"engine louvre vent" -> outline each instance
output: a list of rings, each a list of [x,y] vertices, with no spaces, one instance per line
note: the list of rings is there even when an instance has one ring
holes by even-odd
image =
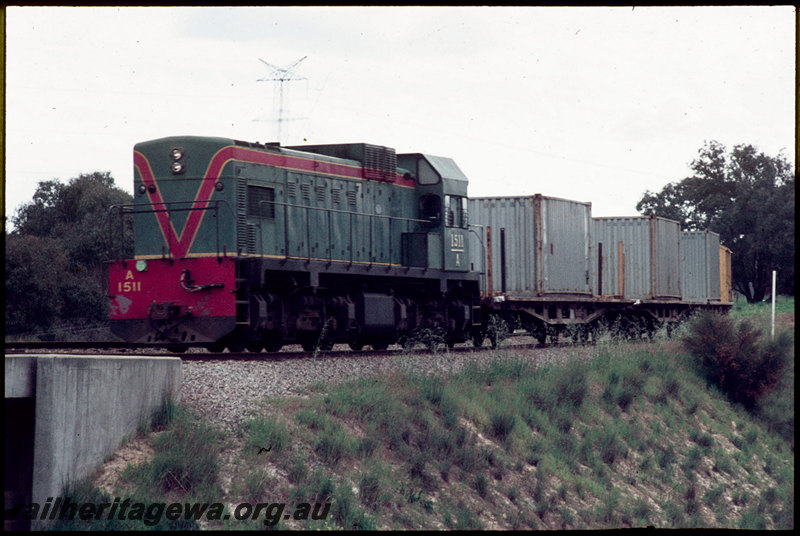
[[[395,149],[388,147],[362,143],[352,143],[350,144],[311,145],[286,147],[290,149],[357,161],[361,163],[363,167],[364,178],[371,180],[394,182],[397,171],[397,159]]]
[[[391,148],[372,145],[365,145],[364,172],[365,178],[375,180],[393,182],[396,176],[397,160],[395,150]]]

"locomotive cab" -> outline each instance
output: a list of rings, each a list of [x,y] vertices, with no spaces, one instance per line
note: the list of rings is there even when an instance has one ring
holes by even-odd
[[[418,209],[417,217],[421,222],[416,232],[403,234],[403,262],[406,266],[439,269],[451,272],[469,272],[469,255],[467,199],[467,188],[468,180],[452,159],[420,154],[398,154],[398,166],[408,170],[415,178],[416,205]]]

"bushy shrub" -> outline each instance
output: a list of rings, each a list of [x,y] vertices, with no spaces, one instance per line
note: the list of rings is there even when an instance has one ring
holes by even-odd
[[[749,409],[754,408],[759,399],[777,385],[788,362],[788,358],[792,345],[792,337],[788,331],[779,331],[773,339],[763,336],[761,330],[756,328],[747,320],[738,320],[727,316],[704,312],[695,316],[689,324],[683,342],[694,359],[697,366],[707,380],[720,388],[732,401],[741,403]]]
[[[575,409],[580,409],[588,390],[588,385],[585,366],[581,363],[577,362],[566,366],[556,380],[555,391],[560,402],[568,404]]]
[[[501,441],[504,441],[512,431],[516,422],[515,414],[501,410],[491,415],[491,419],[490,426],[492,434]]]

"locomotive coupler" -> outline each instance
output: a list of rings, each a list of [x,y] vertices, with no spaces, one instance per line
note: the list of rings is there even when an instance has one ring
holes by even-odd
[[[148,309],[148,317],[152,328],[158,335],[155,340],[163,340],[168,341],[172,339],[171,333],[174,334],[179,326],[192,315],[190,310],[183,311],[181,306],[170,302],[153,302]]]

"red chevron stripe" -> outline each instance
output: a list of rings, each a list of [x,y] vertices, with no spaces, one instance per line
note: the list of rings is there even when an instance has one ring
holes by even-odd
[[[183,257],[187,255],[195,239],[205,214],[205,210],[214,192],[214,186],[225,166],[231,161],[265,164],[290,170],[327,174],[356,179],[364,179],[364,168],[278,154],[267,153],[235,146],[229,146],[221,149],[213,156],[201,181],[190,212],[180,236],[178,236],[166,212],[156,212],[156,217],[166,243],[170,245],[174,256]],[[155,210],[165,210],[165,205],[149,162],[143,154],[134,151],[134,164],[147,188],[149,199]],[[413,186],[414,182],[397,173],[396,183],[403,186]],[[155,186],[154,191],[150,192],[150,185]]]
[[[165,205],[150,165],[145,156],[138,152],[134,151],[134,166],[141,176],[143,184],[147,187],[147,193],[152,206],[156,210],[166,210]],[[155,214],[164,239],[165,243],[177,246],[180,242],[166,212],[156,212]],[[154,188],[154,192],[149,191],[151,184]]]

